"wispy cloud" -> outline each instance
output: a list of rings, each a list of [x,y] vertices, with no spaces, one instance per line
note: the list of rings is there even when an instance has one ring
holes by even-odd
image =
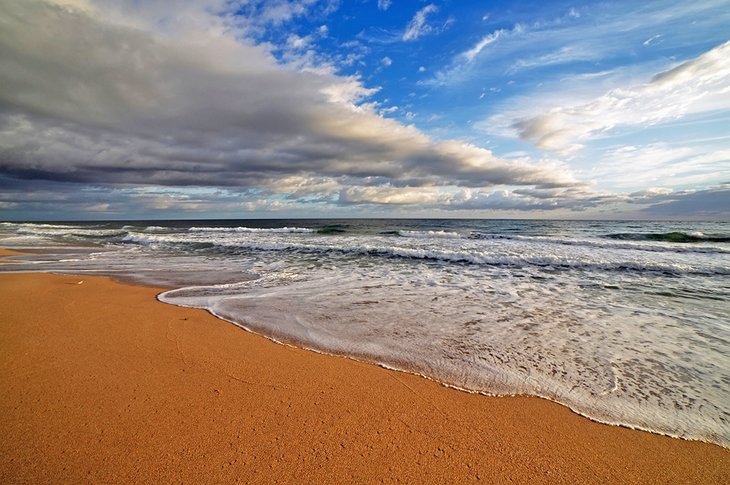
[[[529,41],[534,42],[535,38],[529,38],[535,34],[539,35],[551,32],[557,28],[564,28],[564,24],[580,17],[575,10],[571,9],[567,14],[548,20],[536,21],[529,24],[517,23],[510,29],[504,28],[495,30],[484,35],[469,48],[454,57],[449,65],[435,73],[432,79],[424,81],[423,84],[442,85],[461,82],[465,74],[472,70],[472,65],[481,57],[486,57],[487,51],[497,52],[512,59],[516,52],[521,51],[524,43]],[[506,41],[510,41],[509,45],[505,45]],[[499,44],[499,49],[494,48]]]
[[[722,180],[730,180],[730,150],[721,148],[707,150],[703,147],[673,146],[665,142],[657,142],[639,146],[626,145],[606,150],[596,164],[587,175],[620,190],[635,190],[645,187],[659,186],[666,187],[680,187],[712,185]]]
[[[393,0],[377,0],[377,5],[378,9],[384,11],[388,10],[391,5],[392,1]]]
[[[652,2],[633,5],[629,12],[623,4],[593,4],[580,10],[572,9],[550,17],[517,21],[512,28],[502,28],[485,33],[461,52],[453,56],[450,61],[421,84],[435,86],[457,86],[473,80],[488,78],[499,79],[524,69],[531,69],[573,62],[608,62],[638,48],[661,45],[662,49],[680,50],[699,40],[706,42],[709,38],[696,36],[698,31],[715,32],[730,20],[729,10],[717,2],[704,0],[695,2]],[[689,17],[694,19],[692,29],[682,28]],[[716,39],[723,42],[726,38]]]
[[[507,71],[508,74],[513,74],[519,71],[574,62],[595,60],[599,55],[597,52],[585,49],[579,46],[569,45],[571,46],[564,46],[555,51],[527,58],[518,59]]]
[[[510,31],[504,29],[500,29],[486,35],[471,48],[463,52],[462,55],[466,60],[470,62],[474,60],[484,48],[495,42],[503,35]],[[522,27],[514,27],[516,28],[522,29]]]
[[[437,12],[438,8],[433,4],[429,4],[418,11],[407,25],[402,37],[403,41],[410,41],[415,40],[433,31],[433,27],[427,23],[427,19],[428,15]]]
[[[661,34],[657,34],[645,40],[643,43],[644,46],[648,46],[659,42],[662,36]]]
[[[256,17],[262,21],[277,25],[289,21],[294,18],[304,15],[317,4],[317,0],[269,0],[261,2],[251,2],[252,5],[256,5],[258,9],[258,14]],[[324,8],[334,8],[330,5]]]
[[[696,58],[685,62],[667,71],[658,74],[645,84],[613,89],[587,103],[569,106],[557,106],[545,112],[516,119],[510,124],[519,138],[530,142],[541,149],[563,152],[574,151],[582,147],[581,142],[602,135],[615,128],[625,126],[649,125],[679,118],[688,113],[730,108],[730,42],[726,42]],[[481,126],[490,126],[488,121]]]

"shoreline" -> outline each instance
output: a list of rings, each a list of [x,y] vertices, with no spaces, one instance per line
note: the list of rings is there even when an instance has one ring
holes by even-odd
[[[0,260],[0,264],[10,264],[15,263],[15,261],[11,259],[4,259],[7,257],[18,255],[27,254],[19,251],[2,248],[0,248],[0,258],[4,258]]]
[[[411,370],[391,365],[363,356],[340,354],[310,346],[306,342],[281,340],[265,334],[254,328],[219,315],[209,309],[185,306],[163,301],[159,297],[166,292],[175,290],[175,288],[163,288],[155,287],[160,290],[155,299],[161,303],[174,306],[204,311],[217,319],[239,328],[244,331],[265,339],[272,343],[336,358],[342,358],[369,365],[373,365],[391,371],[411,375],[431,381],[448,389],[489,398],[506,398],[521,397],[538,399],[562,406],[570,410],[574,414],[598,424],[628,429],[634,431],[644,432],[673,439],[702,443],[719,447],[730,451],[730,447],[708,440],[682,436],[617,421],[613,422],[596,418],[581,412],[570,405],[560,401],[543,395],[516,393],[492,393],[487,391],[475,390],[458,386],[420,372],[416,370]],[[126,281],[110,276],[112,280],[122,284],[135,285],[133,280]]]
[[[3,434],[0,473],[3,482],[98,481],[260,481],[421,481],[427,476],[439,481],[472,481],[554,483],[596,482],[631,483],[721,483],[730,479],[730,451],[719,446],[597,423],[559,404],[536,397],[492,397],[459,391],[428,379],[345,358],[279,345],[264,337],[244,331],[202,310],[173,306],[155,300],[159,289],[118,283],[107,277],[67,276],[38,273],[0,274],[2,321],[2,384],[6,391],[0,401]]]

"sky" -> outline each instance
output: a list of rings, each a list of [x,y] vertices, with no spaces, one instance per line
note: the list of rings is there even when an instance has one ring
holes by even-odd
[[[401,217],[730,220],[730,0],[571,2],[556,1],[282,0],[3,0],[0,4],[0,220]]]

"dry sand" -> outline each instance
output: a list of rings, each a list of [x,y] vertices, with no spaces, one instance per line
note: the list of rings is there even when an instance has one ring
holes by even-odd
[[[557,404],[532,397],[493,398],[456,391],[420,377],[386,370],[377,366],[278,345],[215,318],[201,310],[179,308],[155,301],[158,289],[120,284],[106,278],[31,274],[0,274],[0,483],[223,483],[237,481],[267,483],[378,483],[382,482],[439,483],[482,481],[488,483],[730,483],[730,450],[704,443],[685,441],[592,422]]]

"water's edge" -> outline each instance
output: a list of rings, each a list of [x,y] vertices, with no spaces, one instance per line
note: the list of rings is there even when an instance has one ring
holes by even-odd
[[[546,400],[564,407],[577,415],[596,423],[650,433],[656,435],[686,441],[700,442],[718,446],[725,449],[730,450],[730,446],[707,440],[683,436],[622,422],[605,420],[590,415],[580,411],[569,404],[547,396],[538,394],[516,393],[495,393],[465,388],[438,379],[423,373],[399,367],[364,356],[357,356],[333,352],[310,346],[303,342],[292,339],[289,341],[281,340],[253,328],[242,322],[234,321],[216,313],[210,309],[203,307],[182,305],[169,302],[163,300],[165,294],[182,288],[174,288],[160,292],[155,296],[158,302],[182,308],[190,308],[204,311],[218,319],[233,325],[247,332],[264,338],[276,344],[308,351],[333,357],[346,358],[358,362],[377,366],[390,371],[399,372],[418,376],[439,384],[444,387],[457,391],[489,397],[528,397]]]

